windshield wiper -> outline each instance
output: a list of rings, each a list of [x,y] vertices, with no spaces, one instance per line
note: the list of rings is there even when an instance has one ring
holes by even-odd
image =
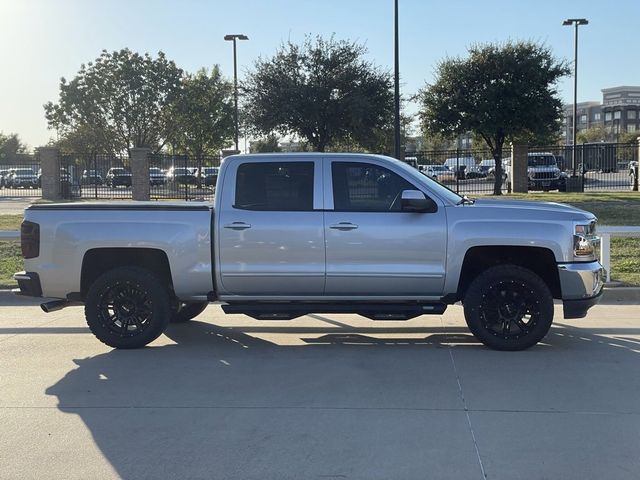
[[[459,205],[465,204],[469,204],[473,205],[475,203],[475,199],[471,199],[465,195],[461,197],[461,200],[456,204]]]

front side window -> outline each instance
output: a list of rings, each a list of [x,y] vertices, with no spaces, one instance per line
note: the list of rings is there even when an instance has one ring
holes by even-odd
[[[401,211],[401,194],[403,190],[417,190],[417,188],[406,180],[390,170],[373,164],[350,162],[333,162],[332,167],[332,178],[334,202],[334,210],[341,211],[378,212]]]
[[[242,164],[238,168],[236,182],[235,208],[248,210],[271,211],[313,211],[314,162],[251,162]]]

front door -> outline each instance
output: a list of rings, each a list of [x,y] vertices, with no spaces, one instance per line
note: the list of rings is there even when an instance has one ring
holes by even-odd
[[[347,161],[327,159],[324,172],[325,178],[326,205],[334,207],[325,211],[325,228],[327,273],[325,295],[330,296],[439,296],[443,292],[446,252],[446,217],[442,206],[434,213],[413,213],[401,211],[401,194],[403,190],[420,190],[402,175],[372,161]]]

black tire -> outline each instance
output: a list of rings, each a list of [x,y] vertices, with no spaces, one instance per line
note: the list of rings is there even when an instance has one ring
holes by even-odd
[[[193,303],[179,303],[179,309],[173,309],[170,322],[174,323],[181,323],[186,322],[196,317],[204,311],[208,305],[208,302],[197,302]]]
[[[152,272],[138,267],[120,267],[104,273],[90,286],[85,302],[85,317],[90,330],[100,341],[111,347],[123,349],[131,349],[145,346],[160,336],[166,328],[171,317],[170,296],[165,286]]]
[[[490,268],[481,273],[472,281],[465,294],[463,303],[466,322],[473,335],[485,345],[495,350],[512,351],[524,350],[534,345],[544,338],[551,326],[554,312],[553,297],[547,285],[538,275],[528,269],[513,265],[503,265]]]

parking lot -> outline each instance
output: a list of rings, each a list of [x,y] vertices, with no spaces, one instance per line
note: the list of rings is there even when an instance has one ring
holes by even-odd
[[[562,321],[559,304],[555,325],[543,344],[519,353],[496,353],[477,344],[465,327],[460,306],[452,306],[443,316],[425,316],[406,322],[374,322],[352,315],[311,315],[287,322],[256,321],[240,315],[225,316],[215,304],[189,324],[174,325],[147,349],[115,352],[96,341],[87,329],[79,306],[46,315],[35,302],[0,292],[0,461],[2,478],[135,478],[298,479],[325,478],[398,479],[438,478],[467,479],[603,479],[637,478],[640,468],[640,332],[637,303],[599,305],[583,320]]]

